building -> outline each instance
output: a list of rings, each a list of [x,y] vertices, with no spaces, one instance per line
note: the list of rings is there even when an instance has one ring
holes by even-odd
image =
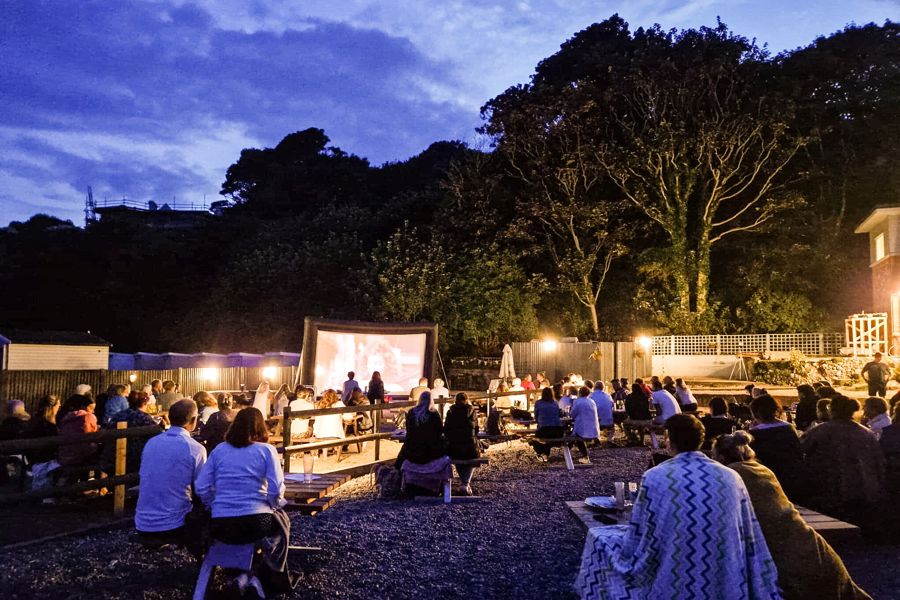
[[[855,230],[856,234],[869,234],[870,266],[872,278],[872,313],[886,313],[888,317],[888,346],[895,355],[900,347],[900,206],[877,206]]]
[[[100,221],[107,223],[111,222],[162,230],[180,230],[197,228],[209,223],[215,216],[206,205],[165,203],[160,205],[152,201],[144,203],[124,199],[117,201],[95,203],[89,198],[86,210],[86,221],[88,225]],[[222,214],[220,209],[217,214]]]
[[[0,333],[0,367],[4,370],[103,370],[108,368],[110,343],[87,332],[6,330]]]

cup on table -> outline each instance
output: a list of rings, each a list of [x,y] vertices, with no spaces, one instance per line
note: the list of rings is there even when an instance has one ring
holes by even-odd
[[[312,480],[313,471],[314,467],[315,455],[308,452],[303,454],[303,467],[304,483],[310,483]]]
[[[628,482],[627,486],[627,490],[626,499],[627,504],[633,505],[637,498],[638,494],[638,483],[634,482]]]
[[[619,510],[625,510],[625,482],[618,481],[614,482],[616,507]]]

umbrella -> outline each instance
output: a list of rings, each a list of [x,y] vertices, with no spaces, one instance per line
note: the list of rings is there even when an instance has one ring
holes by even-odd
[[[499,377],[502,378],[512,379],[516,377],[514,366],[513,352],[510,345],[506,344],[503,349]]]

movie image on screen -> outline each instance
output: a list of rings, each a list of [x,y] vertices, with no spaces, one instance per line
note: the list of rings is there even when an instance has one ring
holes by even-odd
[[[317,330],[314,382],[317,390],[340,389],[349,371],[353,371],[361,387],[365,388],[374,371],[380,371],[387,393],[408,393],[410,389],[418,384],[418,380],[423,376],[426,350],[426,333],[402,334],[386,334],[352,333]]]

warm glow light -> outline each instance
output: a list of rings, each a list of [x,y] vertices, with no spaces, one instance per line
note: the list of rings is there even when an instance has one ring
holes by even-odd
[[[208,367],[201,369],[201,375],[204,381],[210,382],[216,380],[217,374],[217,368]]]
[[[317,375],[321,375],[325,374],[326,370],[323,366],[319,365],[318,364],[315,368],[315,374]]]
[[[638,336],[635,341],[640,347],[646,351],[648,351],[651,349],[653,342],[652,338],[645,336]]]
[[[137,374],[135,373],[131,373],[129,376],[129,381],[130,383],[134,383],[137,379]]]
[[[265,379],[274,379],[277,374],[277,368],[273,366],[267,366],[262,369],[262,374]]]
[[[546,339],[541,342],[541,347],[543,351],[548,352],[552,352],[556,350],[558,346],[558,341],[551,339]]]

